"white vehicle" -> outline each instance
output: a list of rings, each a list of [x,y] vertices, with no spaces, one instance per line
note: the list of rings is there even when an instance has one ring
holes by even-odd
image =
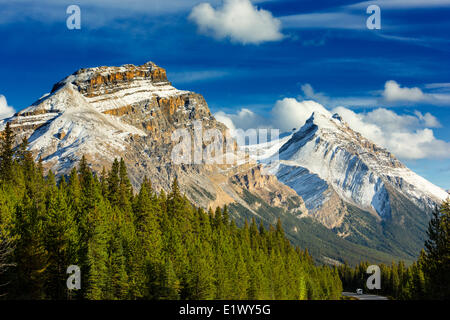
[[[362,295],[363,294],[363,290],[361,289],[357,289],[356,292],[357,295]]]

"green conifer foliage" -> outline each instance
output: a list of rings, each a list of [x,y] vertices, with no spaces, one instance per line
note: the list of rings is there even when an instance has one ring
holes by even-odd
[[[171,190],[167,193],[162,190],[156,193],[148,179],[144,178],[139,190],[132,190],[124,160],[115,160],[110,170],[104,169],[100,176],[92,172],[86,158],[82,157],[77,168],[72,169],[68,177],[61,176],[56,178],[52,172],[45,172],[42,163],[35,164],[27,148],[28,143],[25,139],[14,156],[12,152],[11,133],[2,133],[0,193],[0,283],[2,290],[0,299],[256,299],[339,299],[341,284],[336,271],[328,267],[317,267],[307,252],[293,247],[285,237],[281,221],[275,227],[255,219],[239,228],[231,218],[227,207],[207,210],[194,207],[182,192],[178,180],[174,179]],[[66,285],[67,269],[72,264],[81,268],[81,290],[69,290]],[[406,277],[411,285],[424,284],[425,274],[410,272]]]

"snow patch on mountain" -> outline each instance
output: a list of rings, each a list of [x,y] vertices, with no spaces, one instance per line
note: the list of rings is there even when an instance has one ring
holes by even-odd
[[[329,187],[328,183],[316,174],[312,173],[307,169],[303,167],[295,165],[290,165],[286,163],[280,162],[273,168],[278,180],[290,187],[297,192],[297,194],[301,195],[308,210],[313,211],[320,209],[321,205],[329,199],[328,191]]]
[[[20,112],[24,120],[13,125],[16,126],[30,125],[38,127],[29,138],[29,145],[31,150],[37,151],[36,158],[48,162],[54,163],[53,169],[56,173],[64,170],[74,162],[78,160],[80,154],[103,155],[101,156],[114,158],[118,152],[125,150],[126,139],[133,135],[146,136],[144,132],[135,127],[122,122],[116,117],[101,113],[96,107],[89,103],[85,97],[76,90],[73,85],[69,83],[55,92],[46,99]],[[39,113],[32,115],[26,114]]]
[[[292,134],[281,138],[258,144],[240,146],[240,151],[247,152],[250,158],[254,160],[263,162],[267,159],[269,159],[273,156],[277,154],[282,146],[288,141],[289,141],[292,136]]]

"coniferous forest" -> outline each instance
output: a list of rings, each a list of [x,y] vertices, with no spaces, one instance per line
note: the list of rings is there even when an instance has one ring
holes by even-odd
[[[437,299],[442,300],[450,298],[450,201],[448,200],[439,207],[435,209],[427,231],[428,239],[425,243],[425,249],[421,251],[418,260],[408,267],[401,261],[390,265],[378,264],[381,272],[381,288],[370,290],[371,293],[389,296],[394,299],[409,300]],[[362,262],[354,268],[345,264],[338,267],[339,274],[342,281],[344,289],[348,291],[354,291],[358,288],[364,288],[367,293],[366,281],[368,276],[366,271],[370,263],[366,262]]]
[[[138,193],[133,192],[124,162],[115,160],[110,170],[97,175],[91,171],[84,157],[68,176],[57,179],[51,171],[45,174],[41,164],[36,164],[27,149],[27,140],[13,150],[13,134],[8,125],[1,138],[0,163],[0,299],[340,299],[342,285],[337,269],[326,266],[316,266],[306,250],[293,247],[285,237],[280,223],[267,229],[254,220],[239,228],[230,220],[227,208],[206,211],[193,206],[181,192],[175,179],[170,194],[153,190],[150,180],[145,178]],[[81,270],[81,290],[68,290],[66,283],[68,275],[66,271],[69,265],[77,265]]]

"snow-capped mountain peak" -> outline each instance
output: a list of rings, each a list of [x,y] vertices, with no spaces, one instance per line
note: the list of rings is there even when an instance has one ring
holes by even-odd
[[[390,217],[391,211],[389,191],[391,187],[405,196],[424,210],[429,210],[449,196],[443,189],[434,185],[405,167],[394,155],[387,150],[378,146],[349,127],[339,114],[332,115],[321,112],[314,112],[306,122],[304,126],[297,130],[279,149],[279,161],[269,161],[272,172],[276,173],[279,179],[298,192],[305,200],[307,206],[312,212],[320,210],[330,198],[330,193],[336,192],[342,200],[365,210],[372,211],[382,218]],[[314,188],[318,192],[312,194],[309,190]]]

